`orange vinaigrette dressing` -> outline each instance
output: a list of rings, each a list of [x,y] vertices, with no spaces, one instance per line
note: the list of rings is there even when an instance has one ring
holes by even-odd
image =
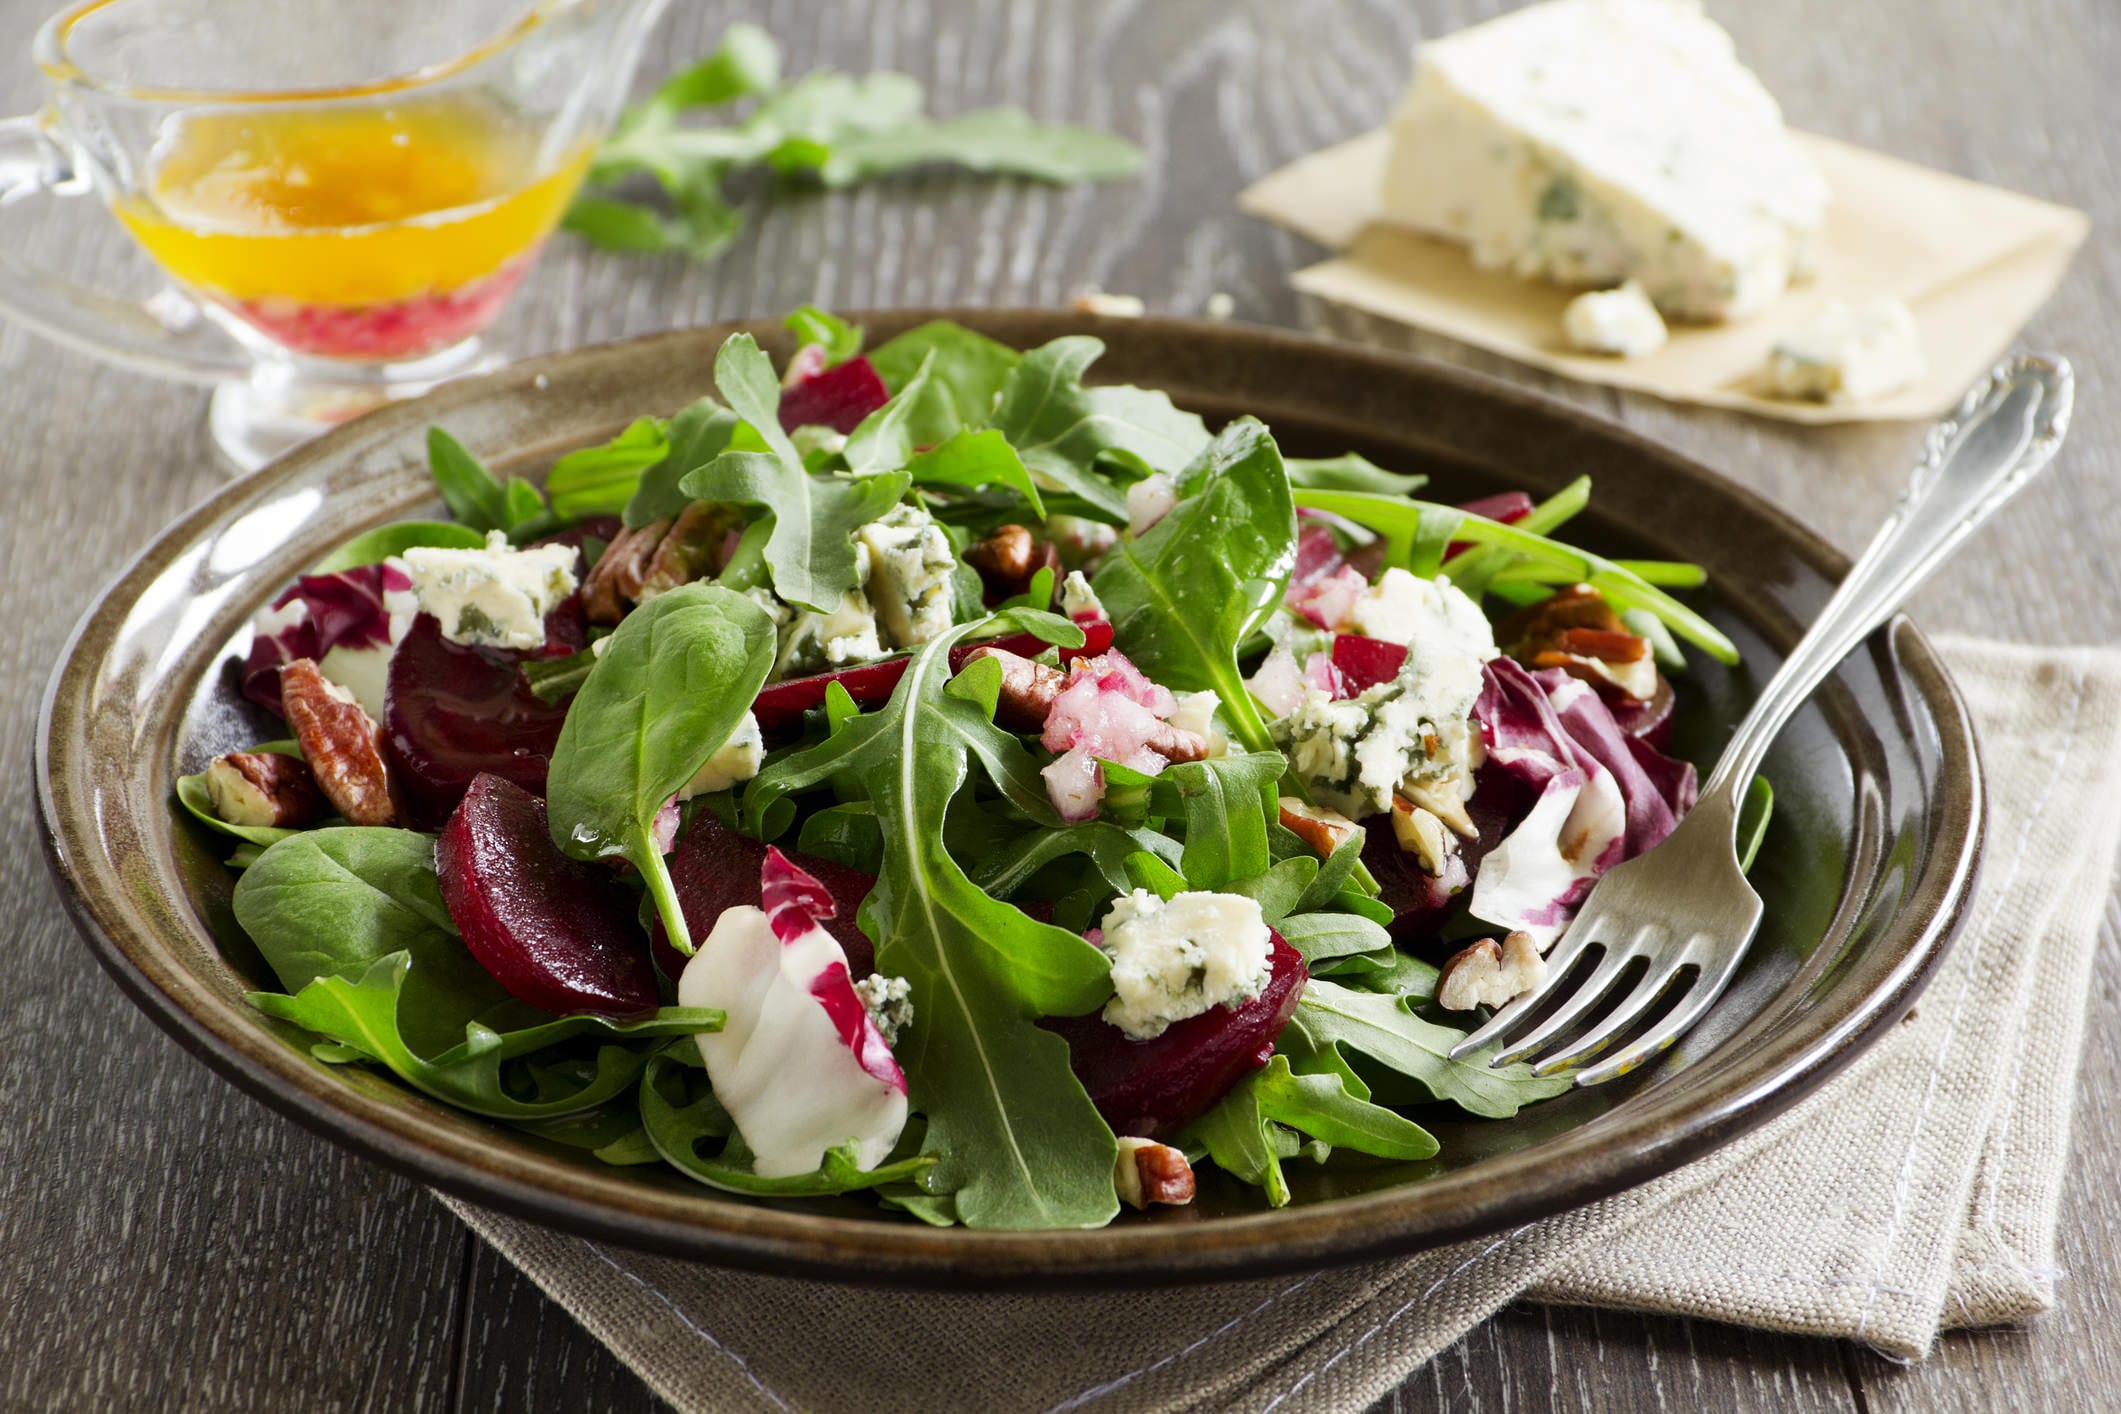
[[[374,106],[204,112],[185,117],[162,144],[147,196],[121,204],[118,214],[150,254],[175,277],[219,302],[280,343],[301,352],[341,358],[405,358],[435,351],[469,336],[490,321],[529,266],[529,258],[563,214],[594,149],[587,141],[545,173],[536,171],[537,132],[490,101],[464,94]]]

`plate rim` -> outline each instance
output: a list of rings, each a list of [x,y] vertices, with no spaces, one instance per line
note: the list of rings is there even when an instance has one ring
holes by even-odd
[[[1374,1260],[1509,1229],[1543,1215],[1574,1209],[1665,1173],[1772,1119],[1847,1065],[1912,1006],[1962,925],[1982,859],[1986,804],[1977,743],[1964,699],[1924,634],[1903,617],[1884,629],[1895,663],[1937,719],[1942,817],[1924,869],[1906,895],[1892,934],[1918,919],[1893,970],[1831,1027],[1777,1037],[1780,1044],[1741,1056],[1711,1053],[1691,1067],[1692,1083],[1663,1098],[1654,1093],[1535,1146],[1542,1162],[1568,1177],[1530,1189],[1472,1194],[1474,1169],[1298,1207],[1184,1223],[1123,1225],[1088,1231],[973,1231],[825,1215],[668,1193],[614,1174],[581,1173],[533,1155],[518,1162],[553,1181],[530,1183],[503,1164],[480,1164],[449,1131],[418,1123],[416,1110],[373,1105],[250,1017],[201,991],[195,1009],[142,962],[153,946],[130,936],[80,870],[82,806],[69,811],[52,769],[71,745],[54,735],[65,697],[99,655],[85,652],[99,626],[122,620],[139,595],[126,592],[228,511],[372,434],[428,422],[443,413],[625,351],[778,332],[775,322],[746,319],[546,354],[373,413],[217,490],[153,538],[90,603],[73,628],[47,682],[36,721],[36,783],[43,850],[65,908],[92,953],[137,1006],[216,1072],[306,1127],[392,1169],[476,1204],[596,1240],[752,1270],[867,1285],[981,1287],[1156,1286],[1219,1280]],[[980,327],[1159,335],[1253,343],[1271,351],[1436,382],[1483,401],[1534,409],[1714,487],[1769,524],[1825,575],[1844,574],[1847,558],[1778,507],[1685,454],[1597,413],[1479,373],[1398,353],[1261,326],[1170,318],[1118,320],[1032,307],[857,310],[848,319],[913,324],[947,317]],[[1466,1189],[1445,1221],[1409,1217],[1410,1194]]]

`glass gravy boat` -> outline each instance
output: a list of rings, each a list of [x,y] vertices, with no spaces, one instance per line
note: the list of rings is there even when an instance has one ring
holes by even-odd
[[[343,418],[493,361],[479,343],[561,216],[623,101],[639,48],[668,0],[287,0],[234,7],[225,0],[92,0],[47,22],[34,44],[49,96],[41,113],[0,122],[0,205],[38,194],[97,193],[172,284],[146,302],[117,299],[28,266],[0,247],[0,312],[60,342],[135,368],[216,386],[209,423],[219,446],[247,469]]]

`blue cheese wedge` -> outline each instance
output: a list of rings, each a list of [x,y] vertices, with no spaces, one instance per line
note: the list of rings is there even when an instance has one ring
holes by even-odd
[[[576,589],[576,548],[560,544],[524,550],[512,549],[502,531],[492,531],[485,549],[418,547],[405,551],[403,560],[421,610],[437,618],[444,638],[460,644],[513,650],[534,650],[546,643],[545,615]]]
[[[1814,318],[1778,337],[1768,359],[1767,376],[1775,396],[1843,404],[1866,402],[1907,386],[1920,378],[1926,369],[1919,332],[1911,313],[1902,302],[1888,298],[1855,305],[1834,302]]]
[[[1667,318],[1715,322],[1753,313],[1773,302],[1810,265],[1829,196],[1823,175],[1786,129],[1774,98],[1738,60],[1730,37],[1690,0],[1549,0],[1422,46],[1411,86],[1392,118],[1381,204],[1384,219],[1465,242],[1476,264],[1572,286],[1613,287],[1634,279]]]
[[[1618,357],[1639,357],[1656,351],[1666,344],[1669,331],[1660,315],[1639,284],[1631,281],[1614,290],[1586,292],[1571,301],[1563,314],[1564,335],[1570,347],[1579,352]]]
[[[926,509],[901,503],[883,518],[860,527],[856,538],[867,551],[870,567],[866,589],[881,636],[895,649],[919,647],[953,626],[953,575],[959,562],[947,535]]]
[[[1111,959],[1111,977],[1115,993],[1102,1012],[1103,1019],[1134,1040],[1154,1039],[1174,1023],[1219,1007],[1235,1007],[1258,996],[1269,977],[1271,940],[1260,904],[1247,896],[1186,890],[1165,901],[1149,890],[1138,889],[1114,901],[1102,920],[1100,947]]]
[[[703,794],[730,789],[757,776],[762,766],[765,752],[761,727],[754,713],[747,711],[725,743],[713,753],[688,782],[677,792],[676,799],[683,802]]]

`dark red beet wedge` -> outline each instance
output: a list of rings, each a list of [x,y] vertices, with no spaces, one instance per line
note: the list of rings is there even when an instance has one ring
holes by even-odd
[[[659,1004],[655,977],[627,895],[608,869],[569,858],[551,841],[545,801],[498,775],[481,774],[473,781],[437,842],[436,861],[443,901],[473,956],[514,998],[552,1012],[628,1016],[652,1010]]]
[[[906,671],[911,658],[902,656],[784,681],[766,686],[759,694],[753,709],[763,731],[773,735],[797,730],[805,712],[823,705],[829,684],[837,681],[858,705],[872,707],[887,701]],[[1028,657],[1043,652],[1048,645],[1034,635],[1024,633],[978,643],[961,644],[950,650],[952,672],[959,670],[970,653],[983,646],[993,646]],[[1079,624],[1086,636],[1082,648],[1060,650],[1062,661],[1101,654],[1111,648],[1112,624],[1100,619]]]
[[[1072,1067],[1101,1115],[1119,1136],[1166,1137],[1208,1110],[1245,1076],[1264,1066],[1271,1057],[1275,1041],[1295,1009],[1309,974],[1300,954],[1276,933],[1271,935],[1270,976],[1259,997],[1234,1009],[1220,1007],[1175,1023],[1150,1041],[1133,1041],[1094,1013],[1080,1017],[1044,1019],[1038,1024],[1062,1036],[1070,1047]]]
[[[1532,804],[1527,791],[1498,770],[1482,769],[1476,777],[1476,791],[1467,804],[1468,814],[1479,833],[1477,838],[1459,841],[1460,853],[1467,867],[1467,883],[1456,893],[1445,892],[1421,867],[1416,857],[1400,848],[1388,813],[1367,820],[1362,859],[1379,884],[1379,901],[1392,909],[1395,917],[1388,930],[1396,943],[1406,947],[1433,938],[1467,903],[1482,861]]]
[[[413,828],[433,831],[448,819],[476,776],[490,771],[539,796],[544,790],[549,761],[567,711],[567,703],[545,704],[530,691],[517,667],[524,659],[573,654],[587,644],[579,601],[571,596],[547,616],[548,644],[535,654],[468,647],[443,639],[437,619],[421,613],[392,656],[386,685],[384,734],[387,758]]]
[[[1405,646],[1358,634],[1335,634],[1330,659],[1340,673],[1348,696],[1355,696],[1372,686],[1395,679],[1409,652]]]
[[[784,429],[791,432],[800,426],[825,425],[843,434],[851,434],[866,416],[889,401],[889,391],[866,357],[856,357],[804,379],[782,393],[778,416]]]
[[[730,830],[710,814],[702,812],[666,863],[695,945],[710,932],[725,908],[760,903],[761,869],[768,845]],[[875,972],[874,947],[855,925],[856,911],[876,882],[872,875],[818,857],[784,851],[788,861],[818,880],[832,896],[838,912],[832,918],[820,920],[820,926],[840,943],[848,958],[850,976],[857,981]],[[674,982],[687,960],[671,946],[659,919],[651,925],[653,955],[657,966]]]

